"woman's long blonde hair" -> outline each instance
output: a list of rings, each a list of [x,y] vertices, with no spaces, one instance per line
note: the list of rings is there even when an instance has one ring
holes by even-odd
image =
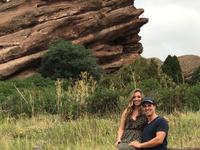
[[[131,115],[133,111],[135,108],[135,106],[133,102],[133,97],[136,92],[142,93],[141,94],[143,100],[144,95],[141,89],[137,88],[138,89],[134,89],[133,92],[132,90],[128,98],[128,102],[129,100],[128,105],[126,109],[127,109],[125,116],[126,118]],[[142,111],[141,108],[139,112],[141,115]]]

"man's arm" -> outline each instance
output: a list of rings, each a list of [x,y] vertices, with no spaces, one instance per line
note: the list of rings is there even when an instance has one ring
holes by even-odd
[[[134,141],[129,144],[129,145],[133,146],[137,148],[145,148],[154,147],[163,143],[164,140],[166,135],[166,132],[162,131],[158,131],[157,133],[156,131],[156,137],[146,142],[142,143],[138,142],[139,141]]]

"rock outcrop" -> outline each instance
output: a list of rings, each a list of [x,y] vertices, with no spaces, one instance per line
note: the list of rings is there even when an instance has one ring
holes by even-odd
[[[195,70],[196,71],[200,66],[200,57],[196,55],[182,55],[184,56],[180,56],[178,57],[178,61],[179,61],[183,76],[186,81],[190,80]]]
[[[48,48],[48,44],[58,38],[63,38],[71,41],[75,44],[82,44],[91,49],[97,59],[99,65],[107,72],[112,72],[117,70],[124,65],[131,63],[138,54],[142,53],[143,49],[142,44],[139,42],[141,38],[138,34],[142,26],[148,22],[148,19],[138,17],[145,11],[142,9],[138,9],[133,6],[133,0],[124,0],[122,1],[116,0],[53,0],[49,1],[39,0],[11,0],[10,2],[4,3],[0,3],[0,79],[7,79],[31,68],[37,68],[41,59],[47,50]]]

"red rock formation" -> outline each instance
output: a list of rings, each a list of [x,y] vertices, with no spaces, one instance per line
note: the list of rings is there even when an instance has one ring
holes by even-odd
[[[178,59],[182,72],[182,74],[184,78],[184,80],[189,81],[192,77],[193,73],[200,67],[200,57],[195,55],[182,55],[184,56],[179,56]]]
[[[141,26],[148,22],[148,19],[138,17],[145,11],[142,9],[137,9],[131,4],[133,4],[132,0],[125,0],[121,1],[117,0],[68,0],[53,0],[49,1],[35,0],[12,0],[9,2],[0,4],[0,79],[4,79],[31,68],[37,67],[43,55],[48,48],[48,44],[58,38],[61,37],[71,41],[76,44],[82,44],[89,48],[91,48],[98,61],[99,65],[107,72],[111,72],[117,70],[125,64],[132,62],[135,57],[143,51],[142,44],[138,42],[142,39],[138,36]]]

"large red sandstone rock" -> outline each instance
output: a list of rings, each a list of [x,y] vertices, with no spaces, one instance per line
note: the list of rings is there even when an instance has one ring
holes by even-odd
[[[58,38],[61,37],[71,41],[76,44],[82,44],[91,49],[96,57],[99,65],[107,72],[115,71],[124,65],[132,62],[136,56],[142,52],[143,48],[141,43],[139,43],[140,39],[139,33],[141,26],[148,22],[148,19],[138,17],[145,11],[142,9],[137,9],[132,5],[134,0],[125,0],[121,1],[117,0],[89,0],[85,1],[79,0],[51,0],[51,2],[39,0],[11,0],[10,2],[1,4],[0,9],[0,79],[5,79],[14,76],[18,73],[25,71],[31,68],[37,67],[42,57],[48,48],[48,44]]]

